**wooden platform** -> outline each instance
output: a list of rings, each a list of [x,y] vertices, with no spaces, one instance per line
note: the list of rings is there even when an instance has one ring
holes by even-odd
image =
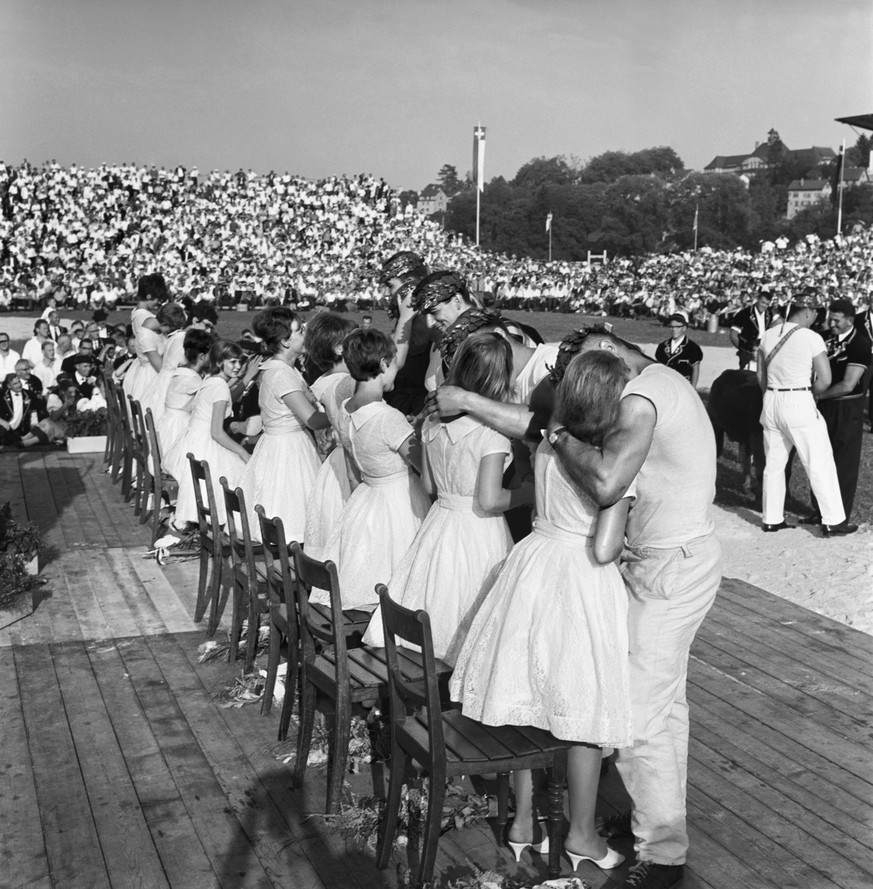
[[[290,790],[290,769],[274,755],[278,714],[263,719],[257,706],[222,710],[213,698],[239,672],[236,664],[197,664],[197,647],[206,635],[192,620],[196,564],[181,562],[162,569],[143,556],[148,538],[105,475],[100,457],[52,453],[0,454],[0,496],[41,526],[53,551],[45,572],[52,593],[31,616],[0,634],[0,887],[170,887],[174,889],[258,887],[397,887],[395,870],[376,871],[372,852],[349,845],[306,814],[319,810],[324,798],[323,775],[313,769],[302,792]],[[714,889],[872,887],[873,878],[873,638],[814,615],[749,585],[728,579],[694,646],[688,687],[692,713],[688,801],[691,848],[685,886]],[[545,877],[545,862],[533,855],[517,866],[495,838],[491,824],[445,835],[436,867],[442,881],[471,875],[471,863],[531,883]],[[614,769],[602,784],[601,810],[607,814],[626,803]],[[578,872],[593,887],[616,885],[627,868],[608,876],[591,865]]]

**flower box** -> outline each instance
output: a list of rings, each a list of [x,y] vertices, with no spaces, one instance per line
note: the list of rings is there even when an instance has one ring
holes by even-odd
[[[66,441],[68,453],[101,453],[105,451],[107,439],[107,435],[95,435],[93,436],[84,436],[68,437]]]

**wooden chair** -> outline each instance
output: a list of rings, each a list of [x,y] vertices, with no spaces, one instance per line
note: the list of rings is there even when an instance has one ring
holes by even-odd
[[[343,613],[336,565],[332,561],[320,562],[305,555],[299,544],[291,543],[291,550],[296,578],[295,588],[299,622],[300,658],[300,720],[293,785],[301,788],[305,776],[316,710],[332,719],[334,728],[328,755],[326,814],[338,811],[346,768],[352,715],[365,716],[374,705],[387,697],[386,665],[369,650],[362,648],[350,649],[347,644],[345,623],[334,618]],[[329,591],[331,609],[316,609],[308,602],[312,587]]]
[[[116,385],[110,372],[107,372],[104,378],[104,388],[107,406],[107,441],[104,453],[104,463],[108,466],[108,471],[112,471],[116,451],[119,426],[116,415],[117,399],[115,392]]]
[[[279,517],[268,518],[261,504],[254,507],[259,519],[264,552],[267,586],[269,597],[270,643],[262,711],[263,716],[270,713],[278,668],[283,648],[287,659],[285,691],[278,735],[279,740],[286,739],[298,683],[300,652],[296,581],[282,521]],[[342,626],[347,648],[359,647],[361,638],[369,622],[370,613],[357,610],[343,611]],[[325,634],[330,632],[332,613],[328,606],[309,603],[309,618],[318,622]]]
[[[133,441],[125,394],[121,385],[115,387],[116,403],[116,415],[119,431],[117,463],[112,476],[113,484],[120,479],[122,496],[125,501],[129,500],[131,492],[132,480],[133,452]]]
[[[194,619],[198,622],[203,619],[207,602],[211,603],[207,633],[210,637],[214,635],[221,615],[222,601],[220,594],[224,563],[230,556],[230,542],[219,523],[210,469],[207,461],[198,461],[190,452],[186,455],[193,481],[200,542],[200,555],[198,587]],[[207,597],[207,580],[210,593]]]
[[[501,835],[508,819],[509,772],[520,769],[551,768],[548,785],[550,850],[548,860],[548,877],[558,878],[560,871],[563,790],[569,744],[538,728],[505,726],[493,727],[474,721],[457,710],[441,711],[429,617],[423,610],[411,611],[392,601],[385,586],[378,585],[387,656],[391,729],[390,781],[382,829],[377,848],[377,866],[384,869],[388,865],[396,832],[402,789],[408,768],[414,761],[428,777],[428,809],[416,885],[432,882],[447,777],[498,773],[498,819]],[[421,647],[425,681],[407,669],[397,641]]]
[[[150,460],[151,492],[153,496],[152,523],[152,547],[159,536],[162,524],[161,513],[165,498],[168,506],[178,490],[178,485],[175,479],[163,470],[161,449],[151,408],[147,408],[145,414],[145,428],[148,445],[148,455]]]
[[[237,659],[243,624],[244,614],[248,622],[244,670],[246,674],[253,672],[256,653],[260,614],[268,610],[268,597],[265,571],[259,571],[255,555],[262,556],[264,551],[263,545],[254,543],[251,536],[244,493],[241,488],[231,489],[223,475],[220,480],[223,492],[231,561],[232,619],[229,660],[232,664]]]
[[[143,417],[140,403],[127,396],[131,437],[131,452],[135,474],[135,490],[130,491],[133,503],[135,516],[140,516],[142,509],[142,492],[147,485],[146,481],[147,469],[147,458]]]

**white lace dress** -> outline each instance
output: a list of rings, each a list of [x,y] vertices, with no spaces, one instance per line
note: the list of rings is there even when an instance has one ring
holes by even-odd
[[[184,344],[185,330],[179,330],[170,334],[165,340],[162,357],[162,366],[149,388],[145,391],[140,399],[144,413],[147,408],[151,408],[156,424],[163,415],[165,408],[167,395],[173,377],[180,363],[184,358]]]
[[[633,742],[628,671],[627,592],[616,564],[597,565],[590,545],[598,508],[570,479],[546,440],[538,448],[535,461],[537,514],[532,533],[513,548],[492,588],[476,614],[457,661],[451,684],[451,698],[461,703],[464,714],[490,725],[528,725],[551,731],[557,738],[609,747],[625,747]]]
[[[125,395],[142,404],[144,397],[155,384],[158,375],[146,356],[148,352],[155,351],[162,354],[165,339],[161,335],[143,326],[148,319],[156,317],[146,309],[137,307],[132,310],[131,323],[136,345],[137,358],[132,362],[122,381],[122,387]]]
[[[314,395],[322,405],[332,426],[337,443],[320,467],[307,504],[305,537],[307,554],[318,560],[323,559],[326,545],[339,520],[346,503],[351,495],[351,487],[347,469],[345,451],[337,430],[341,404],[354,394],[355,381],[348,373],[340,372],[323,375],[314,381],[311,388]]]
[[[503,515],[485,512],[476,501],[476,489],[481,459],[492,454],[502,454],[505,466],[511,458],[511,446],[508,438],[468,417],[461,417],[448,423],[428,419],[421,430],[430,470],[438,495],[409,550],[393,573],[388,587],[393,599],[409,609],[423,609],[429,613],[436,657],[454,664],[479,603],[494,582],[497,572],[512,547],[512,539]],[[381,647],[384,643],[380,612],[377,608],[364,637],[365,644]]]
[[[224,475],[232,489],[238,486],[246,465],[242,457],[212,439],[212,424],[213,404],[222,401],[226,404],[225,418],[231,413],[231,397],[228,384],[218,376],[210,376],[204,380],[194,398],[189,425],[173,446],[169,459],[171,470],[179,485],[175,521],[178,527],[185,522],[197,522],[197,515],[193,481],[186,455],[190,451],[197,460],[206,460],[209,465],[216,502],[216,512],[222,525],[225,520],[225,512],[223,492],[219,480]]]
[[[173,445],[190,424],[194,397],[202,384],[203,380],[198,372],[187,366],[178,367],[172,376],[166,395],[163,414],[156,422],[156,430],[163,460],[163,468],[175,477],[177,471],[181,471],[177,465],[173,470],[168,462],[173,449]]]
[[[395,567],[406,553],[431,505],[418,477],[399,454],[399,449],[413,432],[413,428],[401,413],[383,402],[372,402],[350,414],[346,411],[339,421],[340,430],[347,423],[349,447],[354,460],[361,472],[362,482],[353,492],[325,549],[325,558],[337,563],[343,608],[375,607],[378,601],[374,586],[379,583],[388,583]],[[329,605],[329,596],[325,591],[313,590],[312,601]]]
[[[253,539],[260,540],[260,526],[254,507],[259,504],[263,506],[267,517],[279,516],[282,520],[287,542],[305,543],[306,506],[312,487],[321,464],[312,435],[284,402],[284,396],[298,391],[309,397],[308,386],[298,371],[280,359],[272,358],[262,364],[259,393],[259,407],[263,423],[263,434],[259,439],[241,480],[249,514],[250,531]]]

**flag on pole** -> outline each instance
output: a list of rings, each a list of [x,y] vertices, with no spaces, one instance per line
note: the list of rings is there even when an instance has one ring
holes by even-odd
[[[693,231],[696,235],[698,231],[699,207],[699,205],[695,205],[695,212],[693,226]]]
[[[478,124],[474,129],[473,154],[473,170],[472,175],[478,191],[480,192],[484,191],[484,168],[485,146],[485,128]]]
[[[552,212],[549,212],[546,218],[545,227],[546,232],[549,232],[551,230],[552,220]]]
[[[831,201],[832,205],[837,206],[839,191],[843,177],[844,159],[844,146],[841,146],[839,154],[834,166],[831,182]]]

